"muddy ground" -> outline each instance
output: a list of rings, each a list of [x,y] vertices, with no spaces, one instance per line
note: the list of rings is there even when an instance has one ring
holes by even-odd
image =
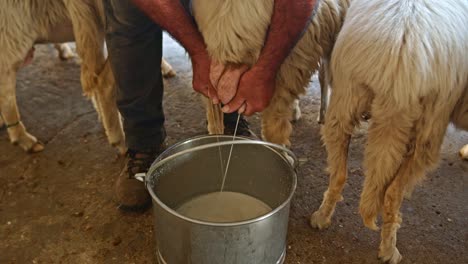
[[[39,46],[34,63],[21,71],[18,77],[17,95],[23,120],[30,132],[46,143],[46,150],[37,154],[26,154],[20,148],[10,144],[5,130],[0,131],[0,263],[154,263],[153,217],[151,211],[142,215],[120,213],[113,201],[113,183],[124,162],[107,143],[103,130],[91,105],[81,94],[79,79],[79,66],[75,60],[62,62],[57,57],[55,50],[49,46]],[[378,263],[377,256],[379,233],[364,228],[358,214],[358,199],[363,179],[361,163],[365,132],[359,132],[353,140],[350,157],[350,176],[344,192],[345,201],[338,204],[333,225],[326,231],[312,230],[308,224],[309,215],[319,207],[323,193],[327,185],[327,175],[324,171],[326,157],[319,135],[319,126],[316,122],[319,100],[318,84],[314,77],[307,96],[300,101],[304,117],[294,125],[293,144],[292,148],[302,161],[299,176],[299,185],[292,204],[289,227],[287,263]],[[468,142],[468,134],[449,129],[443,146],[440,165],[415,192],[411,200],[405,202],[402,210],[404,218],[398,237],[398,247],[404,258],[404,263],[468,263],[467,244],[467,192],[468,163],[460,160],[457,153],[459,147]],[[165,106],[169,144],[205,132],[204,112],[198,98],[191,89],[191,69],[185,53],[171,40],[165,39],[165,56],[179,74],[173,79],[166,80]],[[259,118],[254,116],[251,121],[258,133]]]

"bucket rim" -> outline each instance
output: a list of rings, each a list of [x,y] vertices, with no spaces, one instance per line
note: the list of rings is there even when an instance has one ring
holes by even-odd
[[[266,214],[251,219],[235,222],[224,222],[222,223],[206,221],[190,218],[179,213],[162,202],[147,182],[147,179],[152,175],[146,175],[145,180],[146,189],[147,189],[154,202],[155,202],[163,209],[167,212],[178,218],[191,223],[199,225],[215,227],[233,227],[252,224],[266,219],[277,213],[289,205],[295,193],[297,186],[297,172],[293,165],[288,161],[286,157],[273,148],[269,148],[282,158],[285,163],[290,167],[292,174],[292,180],[293,180],[290,192],[285,201]],[[224,135],[202,135],[200,136],[195,136],[176,143],[161,153],[155,160],[151,166],[152,167],[160,161],[161,161],[163,156],[172,150],[184,144],[186,144],[196,140],[207,138],[219,137],[232,139],[234,136]],[[258,140],[244,136],[235,136],[235,139],[240,138],[245,140],[258,141]],[[263,145],[264,147],[268,147],[267,145]],[[267,143],[270,144],[277,145],[272,143]],[[149,172],[152,171],[150,167]]]

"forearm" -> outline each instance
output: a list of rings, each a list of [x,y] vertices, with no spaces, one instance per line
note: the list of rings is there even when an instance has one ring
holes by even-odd
[[[273,13],[269,30],[264,47],[257,62],[256,66],[261,68],[268,72],[275,73],[278,71],[281,65],[294,47],[304,31],[310,20],[316,0],[275,0]]]
[[[154,21],[164,29],[178,41],[186,49],[190,56],[206,52],[206,47],[202,36],[198,30],[195,24],[180,2],[176,0],[133,0],[134,3]]]

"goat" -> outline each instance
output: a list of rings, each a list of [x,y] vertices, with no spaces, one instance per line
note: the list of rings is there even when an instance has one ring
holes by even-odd
[[[33,45],[43,43],[53,43],[58,52],[61,59],[66,59],[74,56],[73,51],[64,42],[76,41],[77,52],[81,59],[81,82],[84,94],[91,99],[103,124],[107,136],[110,143],[118,148],[120,154],[126,151],[123,129],[115,100],[114,76],[106,59],[107,53],[104,42],[104,14],[101,0],[88,0],[80,1],[64,0],[60,1],[52,0],[35,1],[31,0],[18,1],[14,0],[0,1],[0,23],[2,31],[0,35],[0,125],[6,125],[11,142],[20,146],[26,151],[35,152],[41,151],[45,148],[33,135],[29,134],[21,121],[16,102],[16,74],[18,70],[25,62],[32,59]],[[170,65],[163,59],[161,63],[163,74],[171,78],[175,73]]]
[[[319,0],[310,24],[304,34],[281,67],[277,76],[276,89],[270,104],[262,113],[262,137],[269,142],[290,146],[289,138],[292,131],[291,117],[300,118],[300,111],[297,101],[300,95],[305,93],[312,75],[319,67],[324,69],[324,74],[320,74],[322,96],[326,96],[326,69],[333,46],[345,15],[350,0]],[[204,38],[209,53],[212,58],[229,67],[252,66],[258,58],[264,43],[273,10],[274,0],[260,1],[238,0],[192,0],[192,6],[193,14],[198,27]],[[222,113],[219,107],[213,107],[211,103],[206,100],[207,109],[208,129],[210,134],[222,133],[223,129]],[[324,113],[325,107],[323,105],[320,113]]]
[[[465,54],[468,49],[468,4],[467,0],[427,1],[411,0],[353,0],[335,44],[329,70],[332,93],[329,106],[321,133],[328,155],[329,186],[319,209],[311,216],[311,226],[324,228],[330,225],[336,202],[342,200],[342,192],[347,175],[347,157],[350,138],[363,112],[370,111],[371,117],[364,160],[365,180],[360,202],[360,213],[366,226],[377,231],[376,218],[382,216],[382,225],[379,258],[392,264],[400,262],[401,255],[396,247],[396,233],[402,221],[400,208],[404,195],[410,193],[415,185],[423,179],[426,171],[434,168],[438,160],[441,146],[448,125],[451,121],[460,129],[468,130],[468,59]]]
[[[104,21],[102,1],[96,0],[75,1],[71,0],[58,1],[54,0],[46,0],[38,2],[33,0],[5,0],[0,2],[0,23],[2,30],[0,37],[0,77],[0,111],[3,121],[6,125],[11,142],[19,145],[25,150],[33,152],[41,151],[44,147],[33,135],[29,134],[21,121],[16,102],[16,73],[35,43],[58,43],[76,41],[77,45],[77,52],[82,60],[81,67],[81,82],[84,94],[91,99],[103,123],[109,142],[117,147],[121,153],[126,151],[121,121],[114,98],[115,94],[114,82],[110,66],[106,61],[104,51]]]

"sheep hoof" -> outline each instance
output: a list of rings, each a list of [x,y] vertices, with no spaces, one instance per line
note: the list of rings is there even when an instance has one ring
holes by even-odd
[[[388,248],[386,249],[382,248],[379,250],[379,254],[378,257],[382,262],[392,264],[396,264],[400,263],[402,259],[402,255],[399,252],[397,248],[393,246],[393,247]]]
[[[59,56],[60,60],[65,61],[71,59],[75,57],[75,54],[71,52],[67,51],[63,51],[65,52],[59,52]]]
[[[321,211],[317,211],[313,213],[310,219],[310,225],[314,228],[316,228],[320,230],[328,228],[331,224],[331,219],[328,217],[326,217],[319,212]]]
[[[467,160],[468,160],[468,144],[466,145],[461,149],[459,153],[462,159]]]
[[[293,157],[290,156],[287,152],[283,152],[283,154],[284,156],[291,166],[295,167],[299,164],[296,164],[296,162]]]
[[[44,150],[44,144],[38,141],[35,137],[30,134],[26,132],[25,133],[11,139],[11,143],[14,145],[18,145],[19,146],[25,151],[28,153],[33,153],[40,152]]]
[[[292,121],[299,121],[301,119],[302,115],[300,108],[296,107],[298,108],[296,108],[293,110],[293,114]]]
[[[43,151],[45,147],[44,148],[44,144],[38,141],[39,142],[35,142],[27,151],[29,153],[35,153]]]
[[[176,76],[176,72],[172,69],[168,70],[170,71],[163,71],[162,73],[164,78],[172,78]]]
[[[318,124],[323,125],[325,122],[324,114],[320,113],[317,118],[317,120]]]
[[[122,141],[118,141],[118,142],[111,143],[112,146],[116,148],[119,154],[120,155],[122,156],[126,154],[127,153],[127,149],[126,145]]]

